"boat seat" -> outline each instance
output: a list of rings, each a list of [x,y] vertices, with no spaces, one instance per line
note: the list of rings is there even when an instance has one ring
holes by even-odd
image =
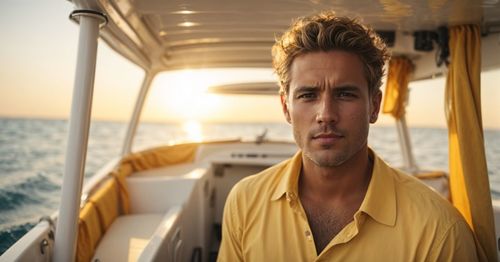
[[[199,180],[210,171],[206,168],[192,165],[188,168],[170,167],[166,167],[133,174],[126,179],[129,197],[130,208],[130,212],[135,214],[154,213],[165,213],[171,208],[175,206],[181,205],[188,200],[194,187]]]
[[[163,216],[162,214],[136,214],[132,215],[118,216],[102,238],[98,245],[91,261],[137,261],[144,248],[148,245],[150,239],[153,235],[156,229],[161,223]]]
[[[208,168],[189,164],[182,164],[173,166],[158,168],[136,172],[125,178],[128,193],[126,201],[130,209],[128,214],[124,214],[120,196],[120,190],[117,178],[111,178],[100,184],[87,200],[80,214],[77,254],[78,261],[136,261],[150,239],[162,223],[164,214],[172,214],[172,209],[185,203],[189,198],[194,187],[200,179],[209,172]],[[156,239],[163,239],[156,234]],[[159,247],[150,247],[154,250]]]
[[[161,248],[167,245],[167,239],[175,233],[171,229],[176,223],[181,211],[181,206],[171,207],[166,214],[137,214],[121,216],[115,220],[102,238],[97,248],[91,261],[152,261],[157,257],[167,257],[169,249]]]
[[[171,207],[166,214],[151,237],[149,242],[139,257],[138,261],[179,261],[178,257],[180,254],[180,249],[182,246],[182,242],[179,225],[180,215],[182,210],[181,206]]]

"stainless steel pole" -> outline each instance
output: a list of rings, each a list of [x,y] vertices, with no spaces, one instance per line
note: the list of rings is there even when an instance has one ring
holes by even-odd
[[[107,20],[104,15],[92,10],[77,10],[72,15],[79,15],[80,26],[80,30],[77,61],[72,104],[64,172],[61,196],[61,201],[55,236],[54,261],[60,262],[75,261],[77,234],[78,236],[78,221],[86,155],[89,130],[97,50],[97,41],[99,30],[99,25]]]
[[[418,172],[418,167],[415,160],[412,149],[411,142],[406,121],[404,114],[400,119],[396,121],[398,131],[398,135],[402,152],[404,165],[408,172],[413,174]]]

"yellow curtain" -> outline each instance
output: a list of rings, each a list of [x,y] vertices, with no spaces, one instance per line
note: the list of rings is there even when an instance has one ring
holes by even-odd
[[[383,113],[387,113],[392,115],[395,119],[399,119],[405,115],[405,104],[408,93],[408,85],[411,73],[413,69],[413,65],[409,59],[405,57],[395,57],[390,60],[386,87],[384,99]]]
[[[451,62],[448,73],[446,88],[446,106],[449,135],[450,192],[452,202],[463,215],[475,233],[480,246],[482,250],[479,250],[482,260],[497,261],[497,256],[494,224],[492,206],[485,155],[481,115],[480,86],[481,51],[480,36],[480,28],[476,25],[464,25],[450,28],[450,54]]]

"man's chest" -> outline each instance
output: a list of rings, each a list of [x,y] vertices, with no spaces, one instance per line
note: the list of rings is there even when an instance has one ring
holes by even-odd
[[[308,223],[313,235],[317,252],[320,253],[342,229],[346,227],[349,223],[353,221],[353,216],[356,210],[357,209],[351,208],[320,205],[315,205],[304,203],[303,207],[306,214]]]

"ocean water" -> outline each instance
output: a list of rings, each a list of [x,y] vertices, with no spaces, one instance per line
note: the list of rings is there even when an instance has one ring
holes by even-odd
[[[43,215],[50,215],[56,211],[59,203],[67,135],[67,120],[17,119],[0,118],[0,255],[31,228],[32,228]],[[227,138],[235,138],[252,139],[261,134],[267,129],[267,138],[293,140],[290,128],[287,124],[213,124],[200,126],[195,123],[184,125],[146,123],[139,126],[137,137],[133,149],[139,149],[151,146],[191,140],[200,138],[205,140]],[[126,124],[122,123],[96,121],[91,124],[85,176],[86,180],[111,159],[119,155],[126,129]],[[447,153],[448,143],[446,129],[426,128],[414,128],[410,130],[414,154],[420,168],[448,171],[448,157]],[[402,166],[403,163],[398,142],[397,133],[395,127],[371,127],[369,139],[370,146],[389,163],[395,166]],[[493,199],[500,199],[500,130],[486,130],[484,134],[489,176]]]

